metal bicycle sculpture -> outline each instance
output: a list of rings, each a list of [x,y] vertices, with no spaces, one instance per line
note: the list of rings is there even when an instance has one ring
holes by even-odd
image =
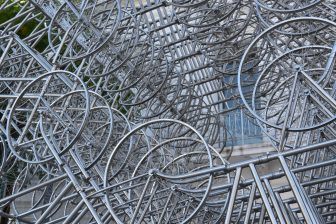
[[[58,1],[34,0],[23,1],[6,0],[0,2],[0,222],[9,223],[309,223],[336,223],[336,217],[336,65],[336,6],[334,1],[320,0],[301,1],[243,0],[171,0],[167,1],[107,0]],[[246,160],[230,163],[229,159],[234,149],[230,144],[231,131],[225,124],[229,111],[242,110],[260,128],[275,150]],[[273,168],[261,172],[266,165]],[[34,26],[27,32],[27,25]]]

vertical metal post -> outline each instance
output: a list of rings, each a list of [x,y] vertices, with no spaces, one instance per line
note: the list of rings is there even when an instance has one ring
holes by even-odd
[[[293,191],[295,197],[302,212],[306,222],[309,224],[317,223],[321,223],[316,213],[309,207],[309,202],[305,200],[305,198],[301,195],[305,194],[296,181],[296,179],[293,174],[288,167],[284,157],[280,155],[279,158],[281,165],[282,166],[291,187]]]
[[[288,211],[282,202],[282,199],[279,193],[277,192],[275,192],[275,196],[277,201],[278,201],[280,207],[286,221],[286,223],[294,223],[294,219],[293,221],[290,216],[287,214],[292,211]]]
[[[275,215],[273,211],[270,203],[268,200],[266,193],[260,180],[260,178],[254,165],[255,164],[250,163],[249,166],[251,170],[253,176],[257,186],[260,194],[264,203],[264,205],[266,209],[272,223],[274,224],[278,223],[277,222]]]
[[[265,179],[263,180],[267,189],[268,193],[270,197],[275,210],[279,219],[280,223],[281,223],[285,224],[286,222],[284,218],[280,207],[273,191],[270,183],[268,179]]]
[[[253,182],[250,193],[248,201],[248,203],[245,216],[244,223],[245,224],[249,224],[250,222],[250,215],[252,210],[253,204],[256,191],[256,186],[255,182]]]
[[[236,198],[238,187],[241,174],[242,168],[240,167],[239,166],[236,170],[236,172],[233,185],[231,191],[229,202],[228,209],[225,220],[225,224],[229,224],[230,222],[233,210],[235,198]]]
[[[266,211],[265,204],[263,204],[262,203],[260,212],[259,216],[259,220],[258,224],[264,224],[265,217]]]

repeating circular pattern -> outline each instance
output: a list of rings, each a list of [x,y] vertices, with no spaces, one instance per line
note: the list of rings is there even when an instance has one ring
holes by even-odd
[[[336,3],[328,0],[254,0],[183,0],[151,1],[129,0],[23,1],[16,0],[0,2],[0,12],[15,11],[8,21],[0,21],[0,223],[2,217],[21,223],[242,223],[283,222],[280,211],[295,212],[288,223],[307,219],[290,182],[295,177],[317,209],[326,223],[335,223],[334,188],[335,152],[333,146],[322,145],[335,140],[336,88],[335,66],[336,50]],[[252,155],[242,155],[240,144],[266,143],[274,145],[274,152],[247,161],[241,161],[260,152],[257,144],[245,151]],[[281,165],[268,164],[279,159]],[[24,206],[20,203],[28,198],[30,202]],[[308,150],[312,144],[320,150]],[[270,181],[281,179],[280,185]],[[254,165],[264,171],[253,170]],[[269,199],[274,209],[267,206]],[[306,223],[324,223],[316,220]],[[276,206],[284,202],[282,208]]]

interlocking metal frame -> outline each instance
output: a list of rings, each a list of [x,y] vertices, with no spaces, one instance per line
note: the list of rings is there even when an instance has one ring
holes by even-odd
[[[50,0],[2,0],[0,6],[0,223],[7,223],[190,223],[336,223],[336,65],[336,3],[331,0],[227,0]],[[236,131],[226,124],[233,111],[248,121],[245,130],[261,128],[263,140],[272,144],[273,151],[231,161]]]

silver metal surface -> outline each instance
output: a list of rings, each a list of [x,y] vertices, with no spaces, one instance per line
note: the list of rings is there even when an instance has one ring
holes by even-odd
[[[336,66],[336,4],[330,0],[284,0],[280,1],[264,0],[155,0],[83,0],[79,1],[61,0],[4,0],[0,5],[0,223],[255,223],[336,223]],[[256,143],[273,145],[267,153],[250,152],[248,157],[233,157],[241,144],[248,148]]]

